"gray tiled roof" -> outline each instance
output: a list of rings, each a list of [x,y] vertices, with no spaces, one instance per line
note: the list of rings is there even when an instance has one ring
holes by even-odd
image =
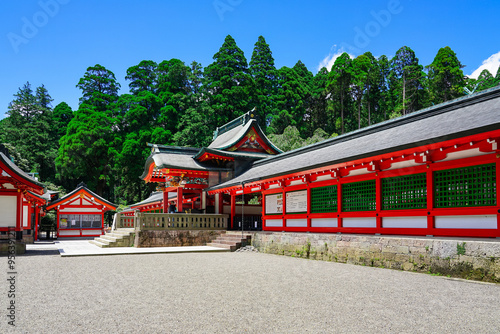
[[[127,211],[131,211],[132,209],[130,208],[160,201],[163,201],[163,192],[153,192],[147,199],[131,205],[125,208],[122,212]],[[168,197],[169,199],[177,197],[177,193],[172,192],[168,192]]]
[[[248,171],[233,179],[211,188],[216,189],[239,185],[243,182],[251,182],[354,160],[405,149],[412,148],[483,132],[500,129],[500,86],[486,91],[454,100],[401,117],[381,123],[318,143],[256,162]]]
[[[148,158],[145,165],[146,167],[144,173],[140,178],[143,179],[147,176],[149,166],[154,163],[157,168],[163,168],[182,169],[204,171],[215,171],[222,170],[226,171],[228,169],[213,167],[207,164],[201,163],[192,158],[197,154],[199,150],[198,148],[153,145],[152,153]]]
[[[253,127],[255,128],[261,138],[265,140],[268,145],[277,152],[281,153],[282,151],[273,144],[262,131],[256,119],[250,117],[252,111],[250,111],[245,114],[233,120],[227,124],[217,129],[216,136],[213,141],[208,147],[208,148],[224,150],[238,143],[249,130]]]
[[[40,182],[36,180],[23,171],[8,158],[4,153],[0,152],[0,161],[4,163],[12,172],[29,182],[33,184],[42,188],[44,188],[44,185]]]
[[[256,120],[252,120],[245,124],[241,124],[217,136],[214,140],[208,147],[211,148],[222,149],[227,148],[237,143],[239,139],[241,139],[250,128],[255,121]]]
[[[78,187],[74,190],[63,197],[56,200],[48,204],[48,207],[52,207],[58,206],[56,205],[63,202],[68,198],[69,198],[79,191],[83,189],[86,191],[92,196],[107,204],[112,207],[114,207],[115,211],[118,206],[96,194],[89,189],[87,187],[84,183],[80,183]]]

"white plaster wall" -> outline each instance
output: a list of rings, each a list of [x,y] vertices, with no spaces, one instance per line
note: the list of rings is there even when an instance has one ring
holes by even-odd
[[[274,227],[282,227],[283,225],[283,220],[281,219],[267,219],[269,220],[265,220],[265,226]]]
[[[336,227],[338,226],[338,222],[337,218],[314,218],[312,219],[311,220],[311,227]]]
[[[16,220],[17,216],[16,212],[17,202],[17,196],[0,196],[0,227],[16,227]]]
[[[427,217],[422,216],[420,217],[384,217],[382,220],[382,227],[385,228],[427,228]]]
[[[307,219],[286,219],[286,226],[289,227],[307,227]]]
[[[472,215],[470,216],[441,216],[435,217],[435,228],[463,229],[497,229],[497,219],[496,215]]]
[[[343,218],[343,227],[356,227],[371,228],[371,227],[375,228],[376,226],[376,218],[374,217],[363,217],[359,218]]]

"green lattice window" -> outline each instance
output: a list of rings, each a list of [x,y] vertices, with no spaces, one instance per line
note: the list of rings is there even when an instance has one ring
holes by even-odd
[[[425,172],[418,174],[395,177],[384,178],[381,180],[382,190],[382,209],[385,210],[414,209],[425,209],[427,206],[427,199],[426,176]]]
[[[496,206],[496,187],[495,164],[486,164],[482,165],[452,169],[434,172],[435,204],[437,208],[457,207]]]
[[[337,212],[337,185],[332,185],[334,186],[329,186],[314,188],[311,189],[311,213],[318,213]]]
[[[342,185],[342,209],[344,212],[361,211],[372,211],[376,210],[376,191],[375,180],[368,180],[370,181],[355,182]]]

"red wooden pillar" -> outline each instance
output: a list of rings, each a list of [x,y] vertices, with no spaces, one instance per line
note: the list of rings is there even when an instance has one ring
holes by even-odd
[[[163,191],[163,213],[167,213],[168,211],[169,204],[168,197],[169,192],[165,191]]]
[[[218,197],[219,213],[222,214],[224,213],[223,206],[223,193],[218,193],[217,195]]]
[[[381,179],[377,171],[375,180],[376,182],[376,225],[377,233],[382,233],[382,219],[380,216],[382,204],[382,195],[381,191],[382,191],[381,183]]]
[[[499,185],[500,175],[500,161],[497,159],[500,158],[500,153],[495,156],[497,157],[496,168],[496,190],[497,188],[496,200],[497,208],[499,208],[500,206],[500,189]],[[497,210],[497,227],[496,236],[500,238],[500,210]]]
[[[282,211],[282,226],[284,230],[286,227],[286,219],[287,221],[286,212],[286,198],[285,185],[286,187],[285,180],[282,184],[282,198],[283,202]]]
[[[234,227],[234,218],[236,214],[235,210],[236,204],[235,206],[236,201],[236,197],[235,193],[231,193],[231,229],[235,228]]]
[[[22,224],[23,226],[23,198],[22,194],[18,191],[17,198],[17,214],[15,232],[16,230],[16,239],[19,239],[19,235],[22,231],[23,229]]]
[[[35,235],[34,236],[34,241],[37,241],[38,239],[38,230],[39,220],[40,208],[37,206],[35,206],[35,227],[34,231]]]
[[[433,169],[431,164],[427,164],[426,178],[427,194],[427,234],[429,235],[433,235],[434,233],[434,217],[432,214],[434,203],[434,192],[433,173]]]
[[[337,209],[338,217],[337,228],[342,228],[343,226],[342,217],[340,216],[342,212],[342,185],[339,178],[338,180],[337,178]]]
[[[57,223],[56,236],[59,237],[59,224],[60,218],[59,219],[60,212],[59,214],[59,209],[57,209],[57,217],[56,215]],[[50,231],[49,233],[51,233]]]
[[[182,187],[178,187],[177,190],[177,212],[182,212],[183,210],[183,189]]]

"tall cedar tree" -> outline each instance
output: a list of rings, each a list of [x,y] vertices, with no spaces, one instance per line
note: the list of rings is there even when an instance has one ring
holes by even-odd
[[[236,44],[235,40],[228,34],[220,50],[213,56],[214,62],[205,69],[205,82],[208,100],[215,113],[214,126],[218,126],[222,125],[252,109],[251,94],[254,87],[253,79],[249,73],[247,61],[242,50]]]
[[[51,104],[52,100],[47,90],[43,85],[36,88],[36,94],[32,89],[28,81],[15,95],[16,99],[9,104],[8,116],[2,123],[2,142],[10,144],[11,150],[15,150],[19,156],[25,159],[29,168],[28,172],[32,172],[37,173],[41,181],[45,181],[54,182],[55,168],[54,160],[56,155],[57,145],[57,139],[51,136],[54,127],[52,115],[52,108]]]
[[[255,82],[255,112],[259,118],[261,126],[265,129],[270,118],[277,113],[276,104],[276,98],[278,86],[278,75],[270,48],[263,36],[259,36],[258,40],[255,44],[250,63],[249,71]]]
[[[114,178],[112,170],[121,140],[120,135],[117,131],[119,119],[116,104],[118,97],[118,90],[120,86],[113,73],[99,64],[89,68],[76,86],[82,90],[82,96],[79,108],[74,114],[74,118],[69,123],[66,135],[61,138],[59,151],[56,163],[61,179],[73,179],[73,187],[81,181],[86,182],[91,188],[95,189],[97,194],[111,199],[113,194]]]
[[[308,125],[307,136],[313,134],[316,129],[324,129],[327,133],[334,134],[335,129],[329,127],[327,112],[328,104],[328,92],[326,88],[328,81],[328,70],[323,66],[314,77],[312,81],[310,90],[311,94],[306,113],[306,125]]]
[[[278,71],[279,75],[279,86],[277,98],[277,106],[279,110],[278,114],[273,116],[267,131],[270,133],[278,134],[283,132],[286,127],[291,126],[295,126],[299,131],[304,130],[305,132],[305,121],[304,117],[305,113],[305,102],[308,92],[308,87],[304,84],[302,79],[293,68],[283,67]]]
[[[424,89],[425,75],[423,72],[423,66],[419,64],[419,61],[414,52],[411,48],[404,46],[397,51],[395,56],[391,59],[391,70],[389,75],[391,95],[394,109],[391,118],[406,114],[420,109],[424,104],[422,100],[422,92]]]
[[[440,103],[459,97],[463,95],[463,88],[465,84],[465,78],[462,70],[463,66],[458,59],[454,51],[450,47],[446,46],[446,47],[439,49],[438,53],[431,64],[427,66],[429,79],[430,90],[435,104]]]
[[[350,110],[350,99],[352,80],[352,73],[351,69],[352,65],[352,61],[349,55],[345,52],[335,60],[329,75],[328,89],[330,93],[330,97],[333,103],[333,108],[334,114],[329,118],[333,120],[337,119],[337,115],[339,115],[338,122],[336,122],[335,127],[339,130],[341,134],[344,134],[346,130],[346,125],[345,125],[348,114],[348,110]],[[340,122],[340,126],[336,125]]]

